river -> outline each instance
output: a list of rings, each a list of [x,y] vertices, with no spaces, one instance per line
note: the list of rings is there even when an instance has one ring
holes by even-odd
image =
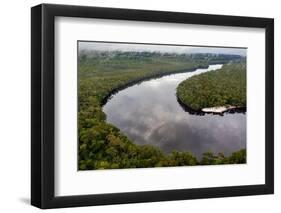
[[[181,151],[191,151],[196,157],[200,158],[204,152],[211,151],[215,153],[221,152],[227,155],[246,147],[246,113],[233,113],[235,114],[226,113],[222,116],[218,115],[208,114],[201,116],[191,114],[185,111],[179,104],[176,97],[176,89],[178,84],[189,77],[202,73],[218,69],[223,65],[211,65],[206,69],[198,69],[192,72],[181,73],[169,75],[159,78],[145,81],[127,88],[118,92],[104,105],[103,110],[107,116],[107,122],[111,123],[117,127],[136,144],[150,144],[160,148],[163,152],[168,153],[174,150]]]

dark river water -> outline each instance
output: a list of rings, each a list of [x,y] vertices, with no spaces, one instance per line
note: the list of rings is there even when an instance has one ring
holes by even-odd
[[[207,114],[203,116],[193,115],[183,110],[177,101],[176,96],[176,88],[179,83],[188,78],[194,75],[213,70],[218,69],[223,65],[210,65],[208,69],[197,69],[196,71],[170,75],[155,79],[149,80],[127,88],[115,94],[106,104],[103,109],[107,116],[107,122],[114,124],[133,141],[137,144],[150,144],[158,147],[163,151],[168,153],[174,150],[181,151],[190,151],[200,158],[204,152],[211,151],[215,153],[221,152],[227,155],[233,152],[246,147],[246,114],[241,113],[218,115]]]

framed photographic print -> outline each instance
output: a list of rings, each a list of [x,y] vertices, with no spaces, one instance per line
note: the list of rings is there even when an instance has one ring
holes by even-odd
[[[31,65],[32,87],[31,194],[31,204],[41,208],[51,208],[189,199],[266,194],[272,194],[274,189],[274,20],[267,18],[261,18],[137,10],[43,4],[31,8],[31,17],[32,61]]]

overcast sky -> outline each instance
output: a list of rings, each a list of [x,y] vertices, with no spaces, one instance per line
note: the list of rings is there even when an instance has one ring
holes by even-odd
[[[245,48],[241,48],[215,47],[185,46],[179,46],[161,45],[155,45],[139,44],[117,43],[95,42],[81,42],[81,41],[78,43],[79,51],[83,50],[100,51],[151,51],[151,52],[155,51],[159,52],[176,53],[206,53],[229,54],[234,54],[239,55],[246,56],[246,53],[247,49]]]

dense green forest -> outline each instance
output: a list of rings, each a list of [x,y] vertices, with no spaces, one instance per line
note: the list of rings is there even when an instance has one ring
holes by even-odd
[[[177,89],[177,96],[181,102],[189,107],[194,110],[200,110],[204,108],[210,107],[225,106],[246,107],[246,64],[242,62],[240,63],[231,63],[223,65],[221,69],[209,72],[194,76],[180,83]]]
[[[106,122],[106,115],[102,110],[102,106],[110,95],[119,89],[142,80],[172,73],[182,72],[188,70],[192,70],[201,67],[206,67],[214,61],[227,62],[230,60],[240,60],[235,56],[229,56],[206,54],[163,54],[155,52],[80,52],[78,61],[79,93],[78,117],[79,129],[79,170],[127,168],[142,168],[151,167],[172,166],[220,164],[246,163],[246,150],[241,150],[229,156],[225,156],[221,153],[216,155],[210,152],[204,154],[204,156],[199,161],[191,152],[181,152],[175,151],[169,154],[165,154],[159,149],[153,146],[147,145],[139,145],[135,144],[116,127]]]

